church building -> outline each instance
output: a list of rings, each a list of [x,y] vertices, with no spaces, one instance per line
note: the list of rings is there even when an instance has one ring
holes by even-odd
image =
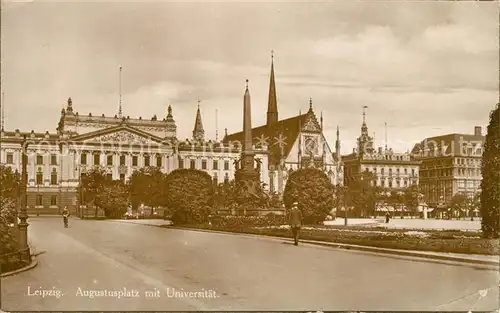
[[[288,176],[295,170],[310,167],[323,170],[334,185],[343,184],[342,172],[343,170],[340,158],[340,141],[338,127],[337,131],[336,152],[332,151],[323,133],[323,116],[318,120],[314,111],[312,99],[310,99],[307,113],[279,120],[279,116],[274,67],[274,59],[272,59],[271,66],[266,124],[252,129],[252,137],[256,148],[266,145],[269,154],[268,161],[268,171],[269,191],[282,196]],[[222,141],[228,144],[232,142],[241,142],[244,138],[244,132],[240,132],[232,134],[227,134]]]

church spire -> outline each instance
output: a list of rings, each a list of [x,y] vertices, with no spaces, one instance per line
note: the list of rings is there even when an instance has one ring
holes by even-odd
[[[193,133],[193,139],[196,140],[203,141],[204,139],[204,131],[202,123],[200,108],[200,101],[198,98],[198,105],[196,118]]]
[[[340,160],[340,138],[339,131],[339,127],[337,124],[336,139],[336,152],[337,160]]]
[[[268,126],[278,121],[278,115],[277,100],[275,83],[274,64],[274,51],[271,51],[271,69],[269,89],[268,102],[267,120],[267,124]]]

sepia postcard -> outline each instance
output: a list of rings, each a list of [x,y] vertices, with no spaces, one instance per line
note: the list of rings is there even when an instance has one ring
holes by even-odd
[[[38,311],[420,311],[499,311],[500,150],[499,75],[499,1],[100,1],[5,0],[1,4],[0,226],[1,311],[9,312]]]

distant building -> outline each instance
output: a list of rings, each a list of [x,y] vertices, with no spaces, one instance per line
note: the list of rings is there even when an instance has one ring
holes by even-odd
[[[363,111],[363,121],[361,129],[361,133],[357,140],[357,148],[353,149],[353,153],[341,157],[344,164],[344,184],[348,186],[363,172],[369,172],[374,174],[374,185],[379,187],[396,190],[419,184],[419,166],[420,162],[412,159],[410,152],[402,153],[398,153],[386,147],[375,149],[373,137],[369,137],[365,114]]]
[[[480,186],[482,178],[481,171],[481,162],[485,137],[483,136],[481,127],[475,126],[473,134],[450,134],[427,138],[420,143],[414,146],[412,153],[415,159],[421,161],[420,172],[420,190],[424,194],[426,202],[432,207],[441,206],[449,204],[452,197],[458,193],[463,193],[470,197],[480,191]]]

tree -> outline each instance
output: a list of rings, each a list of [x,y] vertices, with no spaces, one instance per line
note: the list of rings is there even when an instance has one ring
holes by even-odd
[[[165,175],[156,167],[146,167],[133,172],[129,181],[130,195],[133,207],[136,207],[142,203],[154,209],[159,206],[165,205],[167,200],[164,191],[164,183]]]
[[[97,217],[98,212],[98,208],[100,208],[100,199],[97,197],[103,192],[107,178],[105,171],[99,167],[94,167],[82,175],[80,185],[78,189],[78,195],[80,203],[92,203],[95,207],[95,217]]]
[[[13,172],[11,167],[0,164],[0,208],[2,216],[6,219],[8,223],[12,223],[15,218],[16,202],[18,198],[19,193],[19,189],[21,185],[21,174]]]
[[[11,230],[13,229],[8,225],[15,222],[16,216],[16,203],[19,193],[19,189],[21,185],[21,178],[19,174],[12,171],[11,167],[1,164],[0,165],[0,251],[4,254],[12,252],[17,249],[17,242]]]
[[[414,185],[412,185],[403,190],[403,201],[407,208],[412,214],[412,217],[417,210],[420,203],[420,196],[421,198],[419,191],[418,186]]]
[[[239,215],[248,214],[256,210],[265,208],[266,209],[270,207],[274,204],[270,194],[265,189],[266,185],[262,182],[250,185],[242,182],[238,183],[234,180],[219,184],[215,189],[215,206],[227,208],[231,210],[235,210]]]
[[[487,133],[484,148],[481,167],[482,176],[481,189],[481,201],[482,233],[485,238],[499,238],[500,226],[500,117],[499,104],[497,104],[495,109],[490,114],[490,121],[487,129]]]
[[[370,172],[363,172],[353,178],[350,184],[347,189],[347,201],[354,207],[354,211],[356,215],[363,217],[369,214],[373,214],[376,206],[376,202],[378,198],[379,191],[377,187],[373,183],[375,178],[374,174]]]
[[[192,169],[177,169],[168,174],[164,182],[165,186],[165,192],[167,196],[166,206],[172,211],[172,221],[176,224],[193,224],[204,223],[208,221],[208,217],[212,208],[214,199],[214,189],[211,176],[203,171]]]
[[[333,208],[335,203],[334,196],[334,187],[325,173],[320,170],[311,168],[297,170],[291,173],[286,183],[283,198],[286,208],[290,208],[293,202],[298,202],[298,206],[303,215],[305,223],[318,223],[323,222],[328,214]]]
[[[119,180],[114,181],[110,180],[106,180],[104,186],[105,187],[101,192],[96,198],[96,202],[104,209],[106,217],[109,218],[121,218],[127,211],[129,204],[129,193],[128,186]]]
[[[465,194],[461,193],[456,193],[452,198],[450,204],[451,207],[454,212],[459,212],[459,216],[460,218],[463,213],[461,212],[466,212],[468,208],[468,204],[469,200]]]

